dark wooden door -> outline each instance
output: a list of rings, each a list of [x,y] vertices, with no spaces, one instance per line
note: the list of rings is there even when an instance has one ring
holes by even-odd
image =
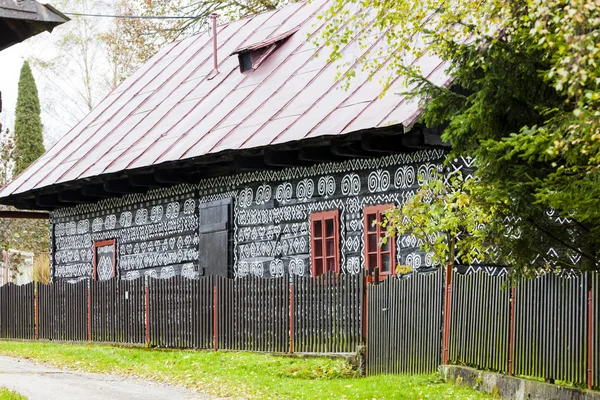
[[[201,204],[199,208],[199,230],[200,234],[199,253],[200,267],[205,275],[210,275],[229,276],[233,250],[232,245],[231,227],[232,223],[232,198],[225,199]]]

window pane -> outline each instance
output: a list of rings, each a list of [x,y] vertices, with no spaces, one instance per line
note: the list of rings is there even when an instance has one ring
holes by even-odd
[[[314,221],[313,226],[313,231],[312,233],[315,238],[323,237],[322,236],[322,221],[318,220],[320,221]]]
[[[384,245],[380,240],[380,243],[382,243],[381,247],[381,251],[384,252],[389,252],[390,248],[390,244],[391,240],[393,240],[392,238],[388,238],[386,241],[386,242]],[[384,236],[380,237],[383,238]]]
[[[326,235],[327,237],[331,237],[334,236],[334,223],[333,219],[329,219],[325,221],[326,227]]]
[[[320,239],[318,239],[314,241],[314,251],[315,257],[322,257],[323,255],[323,249],[322,240]]]
[[[323,273],[323,259],[316,259],[315,262],[315,266],[314,270],[315,272],[315,276],[319,275]]]
[[[334,241],[333,239],[329,239],[327,240],[326,241],[326,255],[329,256],[334,256],[335,254],[335,246]]]
[[[368,237],[368,252],[376,252],[377,250],[378,243],[377,236],[372,234],[369,234]]]
[[[374,226],[374,222],[376,221],[376,214],[370,214],[368,215],[367,216],[367,228],[369,232],[376,232],[377,227],[376,223]]]
[[[327,258],[327,271],[335,271],[335,258]]]
[[[389,254],[383,254],[382,257],[382,261],[381,272],[391,272],[391,266],[392,264],[391,259],[391,255]]]
[[[368,256],[368,265],[370,269],[372,269],[376,267],[378,267],[377,255],[375,254]]]

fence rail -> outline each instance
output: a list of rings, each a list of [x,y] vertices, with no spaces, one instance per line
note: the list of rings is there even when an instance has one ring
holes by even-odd
[[[600,274],[574,273],[564,277],[549,274],[520,283],[516,288],[503,288],[506,279],[481,272],[465,275],[440,271],[365,285],[363,275],[343,275],[327,274],[316,278],[304,277],[261,279],[254,277],[233,280],[220,277],[205,277],[195,280],[177,277],[166,280],[148,278],[129,281],[115,279],[103,282],[85,281],[73,284],[58,281],[52,285],[30,284],[19,286],[11,284],[0,287],[0,338],[147,344],[151,346],[208,349],[226,349],[270,352],[353,353],[366,341],[366,369],[369,374],[388,373],[428,373],[436,370],[442,361],[510,374],[569,382],[600,390]]]

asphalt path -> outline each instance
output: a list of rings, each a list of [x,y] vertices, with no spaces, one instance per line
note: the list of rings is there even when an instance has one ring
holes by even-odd
[[[0,356],[0,387],[5,387],[25,396],[30,400],[90,400],[94,399],[103,400],[139,399],[148,400],[160,399],[177,400],[206,399],[215,399],[210,396],[201,394],[179,387],[124,377],[109,375],[84,373],[61,370],[57,368],[27,360]]]

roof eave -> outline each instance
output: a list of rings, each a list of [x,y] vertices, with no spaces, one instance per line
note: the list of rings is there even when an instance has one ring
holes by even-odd
[[[371,158],[426,149],[450,147],[440,139],[441,132],[416,126],[406,133],[403,125],[399,124],[383,128],[368,129],[343,135],[326,135],[277,146],[267,146],[245,150],[229,150],[216,154],[210,154],[185,160],[180,160],[107,175],[102,175],[54,185],[8,196],[0,199],[0,204],[10,205],[20,209],[51,211],[55,209],[71,207],[79,204],[94,203],[105,198],[120,197],[132,193],[143,193],[155,188],[171,186],[179,184],[195,184],[206,178],[264,170],[275,170],[313,165],[319,163],[338,162],[354,158]]]

